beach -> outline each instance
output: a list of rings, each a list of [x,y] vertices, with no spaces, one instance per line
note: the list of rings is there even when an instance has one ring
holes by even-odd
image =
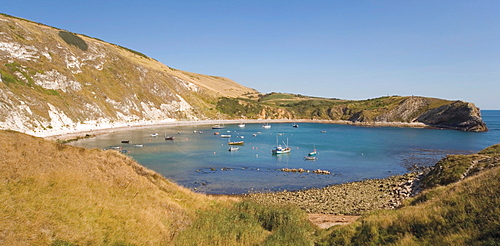
[[[51,129],[50,131],[36,134],[30,133],[27,134],[38,136],[50,140],[58,140],[63,141],[111,133],[136,129],[152,128],[163,127],[188,125],[192,126],[197,125],[232,124],[246,123],[251,124],[278,123],[309,123],[332,124],[355,125],[369,127],[385,127],[383,126],[396,127],[425,128],[429,127],[422,123],[390,122],[354,122],[342,120],[326,120],[304,119],[234,119],[230,120],[170,120],[155,122],[148,122],[128,123],[101,125],[98,127],[92,127],[88,125],[70,130],[66,129],[62,130]]]

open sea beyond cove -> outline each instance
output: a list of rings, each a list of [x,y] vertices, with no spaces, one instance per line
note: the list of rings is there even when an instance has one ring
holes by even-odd
[[[480,133],[445,130],[386,127],[365,127],[333,124],[301,123],[296,128],[290,123],[271,123],[271,128],[266,129],[260,124],[247,124],[241,128],[237,124],[225,125],[223,129],[212,129],[212,125],[182,126],[171,126],[137,129],[133,129],[76,141],[70,144],[88,148],[117,149],[132,157],[142,165],[160,173],[169,179],[185,187],[207,194],[237,194],[266,191],[296,190],[316,187],[320,188],[330,185],[366,179],[380,178],[409,172],[411,168],[433,165],[444,156],[450,154],[470,154],[500,142],[500,110],[482,110],[482,116],[489,129],[489,132]],[[318,169],[328,171],[332,174],[318,174],[311,172],[296,173],[280,171],[284,168],[301,168],[312,171]],[[288,145],[291,149],[290,153],[274,155],[270,151],[278,144],[283,146]],[[244,141],[237,151],[229,151],[228,141]],[[305,160],[305,156],[316,148],[316,160]],[[174,140],[165,140],[165,135],[174,136]],[[151,137],[152,133],[158,133],[158,137]],[[129,139],[129,144],[120,142]]]

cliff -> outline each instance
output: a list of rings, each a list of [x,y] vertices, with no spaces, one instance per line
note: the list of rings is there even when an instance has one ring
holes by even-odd
[[[0,14],[0,129],[11,129],[39,136],[90,129],[178,120],[194,120],[212,118],[217,115],[214,108],[218,98],[222,96],[233,97],[256,92],[229,79],[187,72],[171,68],[141,53],[96,39],[22,19]]]

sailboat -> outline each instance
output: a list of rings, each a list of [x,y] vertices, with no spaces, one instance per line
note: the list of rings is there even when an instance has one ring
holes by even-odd
[[[278,137],[277,139],[277,144],[276,142],[277,146],[272,150],[272,154],[281,154],[290,153],[291,149],[288,145],[288,139],[287,137],[287,141],[286,145],[283,141],[283,144],[286,146],[284,147],[278,144]]]
[[[241,128],[245,127],[245,123],[241,123],[237,125],[240,127]]]
[[[265,123],[265,124],[261,126],[265,129],[270,129],[271,127],[272,126],[268,123]]]

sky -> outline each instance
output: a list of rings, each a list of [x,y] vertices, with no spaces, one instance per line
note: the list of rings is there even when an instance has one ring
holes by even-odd
[[[0,12],[93,37],[140,52],[170,67],[196,73],[226,77],[262,93],[279,92],[321,97],[360,100],[390,95],[423,96],[472,102],[482,109],[500,109],[500,0],[392,0],[312,0],[306,1],[288,0],[284,1],[268,0],[163,0],[125,1],[95,0],[80,1],[42,0],[15,0],[0,4]]]

